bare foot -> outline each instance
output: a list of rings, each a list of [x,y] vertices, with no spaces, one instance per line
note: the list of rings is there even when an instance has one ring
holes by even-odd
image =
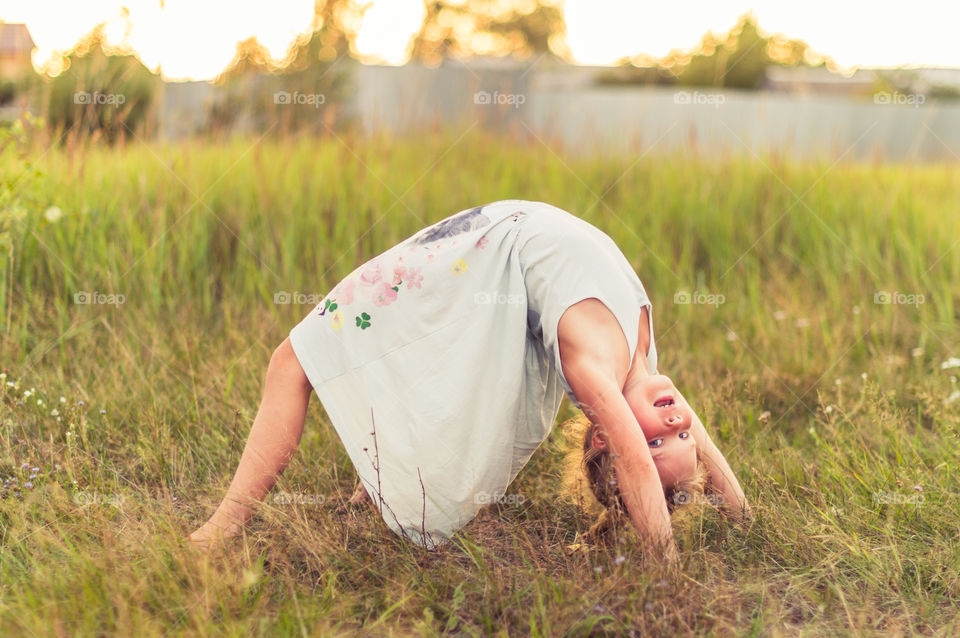
[[[368,495],[361,481],[358,481],[353,494],[348,501],[351,505],[360,505],[366,502],[373,503],[372,499]]]
[[[219,525],[211,521],[209,521],[192,533],[189,538],[191,545],[206,552],[214,546],[239,535],[242,531],[242,527],[237,523],[232,523],[225,525]]]

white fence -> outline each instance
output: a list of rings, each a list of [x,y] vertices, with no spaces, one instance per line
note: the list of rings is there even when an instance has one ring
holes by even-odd
[[[350,95],[344,109],[366,133],[385,130],[395,134],[411,133],[438,125],[466,129],[473,125],[539,139],[584,153],[641,153],[693,147],[704,153],[722,152],[760,154],[773,151],[791,156],[922,161],[960,161],[960,100],[926,100],[921,96],[888,95],[853,97],[725,90],[721,92],[660,87],[603,87],[589,83],[596,69],[548,69],[448,64],[434,69],[413,65],[398,67],[354,65]],[[204,82],[166,86],[160,128],[167,137],[178,137],[202,129],[207,107],[218,91]]]

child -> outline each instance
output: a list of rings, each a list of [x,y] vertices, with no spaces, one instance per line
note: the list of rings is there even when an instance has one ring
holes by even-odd
[[[688,404],[668,377],[658,374],[650,300],[632,267],[609,236],[572,214],[542,202],[504,200],[460,212],[423,230],[366,263],[345,278],[292,331],[275,352],[268,368],[264,396],[235,476],[219,509],[190,539],[206,544],[217,535],[236,535],[291,458],[299,442],[311,389],[317,393],[365,488],[391,530],[427,548],[435,547],[472,519],[483,505],[497,500],[552,429],[564,392],[580,407],[593,425],[585,442],[585,457],[606,459],[616,475],[616,497],[648,544],[676,560],[666,497],[693,479],[701,464],[729,514],[749,515],[749,508],[734,475]]]

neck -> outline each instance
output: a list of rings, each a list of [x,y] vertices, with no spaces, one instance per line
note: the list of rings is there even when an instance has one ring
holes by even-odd
[[[639,347],[637,353],[624,381],[623,392],[625,393],[636,384],[651,376],[651,374],[646,356],[642,356]]]
[[[623,390],[625,391],[637,383],[651,376],[648,363],[647,356],[651,338],[651,334],[648,327],[650,325],[647,307],[641,309],[639,320],[639,330],[637,347],[631,364],[624,382]]]

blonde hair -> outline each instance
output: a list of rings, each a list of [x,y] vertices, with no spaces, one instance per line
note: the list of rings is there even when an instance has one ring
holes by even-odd
[[[621,496],[612,458],[608,450],[593,447],[591,442],[597,426],[581,413],[561,425],[567,444],[564,485],[566,494],[586,513],[598,518],[582,539],[587,542],[601,542],[611,540],[624,521],[627,510]],[[679,513],[690,513],[692,503],[703,504],[705,499],[693,497],[704,493],[708,480],[697,451],[697,468],[693,476],[664,490],[668,510],[675,521]]]

